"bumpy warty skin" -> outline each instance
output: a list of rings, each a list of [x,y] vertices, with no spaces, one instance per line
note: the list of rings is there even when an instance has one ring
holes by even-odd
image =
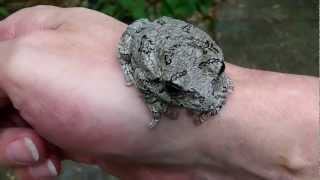
[[[224,104],[228,95],[232,89],[232,82],[224,72],[225,66],[222,51],[209,35],[193,25],[180,20],[167,17],[162,17],[154,21],[150,21],[146,19],[139,20],[128,26],[127,30],[123,34],[119,44],[119,60],[128,85],[134,85],[143,95],[145,101],[154,117],[149,127],[154,127],[160,119],[162,114],[170,110],[171,107],[182,107],[193,113],[195,118],[198,122],[203,122],[211,116],[217,114]]]

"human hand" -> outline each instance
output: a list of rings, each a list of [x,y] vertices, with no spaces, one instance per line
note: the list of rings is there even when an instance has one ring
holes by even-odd
[[[159,149],[149,147],[157,144],[159,133],[153,133],[153,138],[149,136],[150,130],[146,125],[151,118],[138,94],[135,89],[126,87],[116,58],[116,46],[121,35],[126,26],[121,23],[101,14],[92,11],[81,9],[74,9],[64,10],[53,7],[38,7],[21,11],[2,22],[3,54],[9,55],[13,53],[21,57],[27,55],[40,52],[46,52],[24,63],[31,64],[41,61],[38,73],[45,75],[36,83],[20,79],[28,84],[23,88],[24,93],[30,90],[31,96],[18,97],[19,92],[14,93],[9,84],[11,78],[18,79],[26,73],[32,78],[35,67],[25,68],[21,71],[12,66],[17,59],[18,64],[22,63],[20,57],[8,58],[2,63],[1,76],[2,88],[5,93],[24,119],[40,134],[51,143],[63,149],[65,153],[77,159],[106,159],[115,162],[133,158],[143,160],[144,153],[157,154],[152,152]],[[157,161],[158,157],[148,157],[146,161]],[[43,112],[39,113],[37,105],[40,105]],[[37,14],[44,15],[47,19],[42,16],[39,20]],[[82,18],[87,18],[88,25],[84,22]],[[52,75],[59,75],[53,79]],[[92,158],[86,158],[89,154]],[[51,74],[46,72],[52,70]],[[131,107],[129,110],[126,105]]]
[[[31,176],[33,180],[40,179],[52,179],[53,177],[58,175],[60,168],[60,161],[57,157],[55,152],[50,149],[46,141],[44,140],[27,125],[19,115],[8,103],[8,100],[4,98],[3,94],[0,95],[0,167],[4,167],[11,168],[16,170],[16,174],[23,180],[31,180]]]
[[[307,173],[306,167],[313,167],[314,162],[308,160],[315,155],[313,150],[304,154],[298,164],[291,159],[300,156],[299,152],[315,145],[314,140],[306,138],[311,134],[316,134],[313,128],[310,132],[309,125],[315,123],[307,117],[308,125],[304,127],[293,125],[286,121],[281,121],[276,128],[273,123],[283,118],[283,112],[277,112],[278,108],[291,107],[297,101],[304,101],[305,106],[313,106],[313,101],[305,102],[305,95],[298,90],[296,94],[286,94],[286,91],[296,83],[302,83],[303,90],[313,98],[315,83],[311,78],[258,72],[244,69],[229,64],[225,70],[235,82],[235,90],[220,114],[202,126],[195,127],[187,114],[182,112],[176,121],[163,120],[155,130],[148,129],[147,125],[151,117],[136,89],[126,86],[117,59],[117,44],[126,25],[100,13],[84,9],[63,9],[52,7],[42,6],[23,10],[0,23],[1,38],[0,51],[3,58],[0,64],[0,88],[20,114],[23,119],[28,122],[35,131],[48,141],[63,150],[64,154],[71,158],[99,164],[124,179],[179,179],[184,180],[202,178],[212,179],[216,178],[223,179],[238,178],[243,179],[274,178],[280,174],[285,178],[293,176],[290,171]],[[308,144],[290,149],[296,142],[287,136],[280,136],[289,126],[291,135],[300,134],[299,143],[307,139]],[[290,122],[298,122],[299,113],[315,115],[315,110],[301,107],[300,110]],[[270,98],[270,89],[276,86],[277,90],[272,95],[280,98]],[[280,86],[276,79],[271,77],[286,79]],[[272,146],[275,141],[284,142]],[[266,167],[272,172],[268,174]]]

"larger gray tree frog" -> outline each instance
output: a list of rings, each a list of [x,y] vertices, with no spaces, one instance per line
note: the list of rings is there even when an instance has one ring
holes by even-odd
[[[208,119],[208,117],[217,114],[225,102],[227,94],[232,90],[232,85],[231,81],[224,72],[225,66],[222,51],[209,35],[193,25],[180,20],[167,17],[162,17],[154,21],[150,21],[146,19],[139,20],[128,26],[127,30],[123,34],[119,44],[119,60],[128,85],[133,85],[140,90],[148,107],[153,114],[153,118],[149,126],[152,128],[156,126],[160,119],[162,114],[166,113],[172,107],[181,107],[186,109],[193,114],[196,120],[201,123]]]

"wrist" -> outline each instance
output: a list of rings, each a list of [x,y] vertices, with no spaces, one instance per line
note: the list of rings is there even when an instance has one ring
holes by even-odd
[[[229,167],[229,171],[239,172],[239,177],[250,179],[254,177],[259,177],[267,179],[311,179],[316,177],[317,158],[317,151],[314,150],[317,145],[316,138],[311,138],[317,136],[317,116],[315,108],[311,108],[317,106],[317,100],[316,82],[310,77],[268,72],[264,71],[251,70],[228,65],[227,73],[234,82],[234,91],[229,97],[225,106],[219,114],[210,121],[201,135],[202,149],[207,164],[214,168],[219,164],[223,167]],[[297,104],[303,105],[297,108]],[[295,93],[291,92],[295,88]],[[295,86],[299,83],[300,87]]]

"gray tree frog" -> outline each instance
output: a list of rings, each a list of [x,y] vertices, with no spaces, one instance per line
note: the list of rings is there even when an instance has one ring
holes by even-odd
[[[225,66],[222,51],[208,34],[196,27],[186,22],[168,17],[162,17],[154,21],[150,21],[146,19],[139,20],[128,26],[127,30],[123,34],[119,44],[119,60],[128,86],[133,85],[141,92],[148,107],[153,114],[153,118],[149,126],[152,128],[156,126],[162,115],[169,111],[173,107],[181,107],[186,109],[194,115],[196,121],[201,123],[207,120],[209,116],[217,114],[224,104],[227,96],[232,89],[232,82],[224,72]]]

